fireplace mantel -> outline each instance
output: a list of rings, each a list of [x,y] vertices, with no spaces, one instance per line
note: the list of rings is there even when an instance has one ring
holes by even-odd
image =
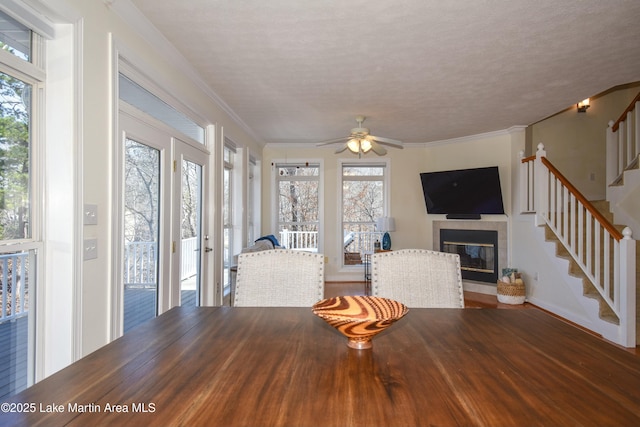
[[[447,220],[441,221],[433,221],[433,246],[434,250],[439,250],[440,246],[440,229],[465,230],[486,230],[497,231],[498,235],[498,273],[504,268],[508,267],[508,237],[507,233],[508,227],[506,221],[481,221]],[[464,288],[469,291],[493,294],[496,294],[496,284],[483,283],[464,280]]]

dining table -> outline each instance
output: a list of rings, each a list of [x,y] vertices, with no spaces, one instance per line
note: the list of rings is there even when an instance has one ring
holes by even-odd
[[[354,349],[347,346],[347,338],[313,313],[310,307],[177,307],[165,312],[1,403],[0,426],[36,426],[340,426],[640,426],[640,357],[539,309],[411,308],[405,316],[373,338],[371,349]]]

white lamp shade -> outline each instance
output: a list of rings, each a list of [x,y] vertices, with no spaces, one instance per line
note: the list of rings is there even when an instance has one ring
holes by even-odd
[[[393,217],[382,217],[377,219],[376,224],[377,230],[383,232],[390,232],[395,231],[395,221]]]

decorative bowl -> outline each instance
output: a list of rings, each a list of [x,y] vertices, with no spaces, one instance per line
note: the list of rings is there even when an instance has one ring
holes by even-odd
[[[370,296],[339,296],[322,300],[316,303],[312,308],[313,313],[321,318],[348,338],[348,346],[355,349],[367,349],[372,347],[371,339],[376,335],[389,327],[396,321],[400,319],[408,312],[408,308],[403,304],[397,301],[380,297]]]

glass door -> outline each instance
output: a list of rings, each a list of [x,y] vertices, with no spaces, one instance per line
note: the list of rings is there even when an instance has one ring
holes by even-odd
[[[125,114],[120,114],[120,123],[123,135],[121,151],[122,166],[121,203],[120,217],[121,279],[119,297],[122,302],[118,306],[122,311],[122,333],[124,333],[154,317],[159,313],[168,297],[169,269],[168,263],[170,235],[170,199],[171,177],[170,170],[171,136]]]
[[[118,336],[177,305],[199,306],[203,297],[202,285],[206,270],[206,262],[214,259],[205,255],[211,250],[205,226],[206,190],[209,153],[203,145],[176,139],[167,128],[147,122],[148,118],[138,118],[135,112],[121,110],[119,117],[122,140],[120,159],[121,188],[118,228],[120,255],[115,257],[121,264],[115,268],[120,279],[115,291],[114,318],[114,335]]]
[[[160,159],[161,155],[160,150],[128,138],[125,141],[125,187],[124,222],[124,332],[157,315],[159,273],[158,275],[160,231],[159,227],[160,215]]]
[[[180,294],[179,299],[181,306],[199,306],[201,298],[201,286],[203,274],[204,257],[210,250],[209,236],[203,233],[204,203],[205,188],[207,171],[206,164],[209,154],[201,150],[176,139],[174,153],[176,170],[175,199],[181,201],[175,207],[178,211],[174,216],[180,223],[175,225],[174,242],[176,259],[174,263],[178,265],[176,269],[179,273],[178,281]]]

